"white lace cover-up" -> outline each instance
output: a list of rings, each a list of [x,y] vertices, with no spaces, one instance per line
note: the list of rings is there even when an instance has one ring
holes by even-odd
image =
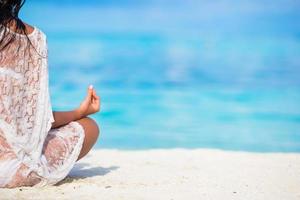
[[[27,45],[27,39],[25,35],[18,34],[6,29],[11,34],[15,34],[16,40],[0,53],[0,187],[6,187],[10,188],[22,186],[40,186],[53,185],[64,179],[68,174],[74,165],[78,157],[82,147],[84,138],[84,129],[79,123],[74,121],[58,128],[51,129],[51,126],[54,121],[50,99],[48,77],[48,64],[47,43],[45,34],[34,26],[34,31],[28,35],[33,46]]]

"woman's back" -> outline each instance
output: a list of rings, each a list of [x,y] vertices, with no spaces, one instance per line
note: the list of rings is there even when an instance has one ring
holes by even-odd
[[[53,121],[53,117],[51,113],[51,108],[48,91],[47,62],[47,52],[46,37],[41,31],[36,28],[28,35],[20,34],[16,33],[5,27],[0,34],[0,36],[6,35],[6,38],[14,38],[14,40],[0,52],[0,138],[1,154],[5,154],[5,156],[0,156],[1,160],[0,164],[1,171],[9,178],[13,175],[21,163],[34,167],[40,158],[44,141],[47,134]],[[0,179],[0,185],[7,181]],[[40,108],[46,106],[47,109]]]
[[[88,89],[87,95],[78,108],[73,111],[59,112],[52,111],[50,99],[48,73],[47,43],[45,34],[36,27],[32,27],[24,23],[18,16],[19,12],[25,1],[21,0],[5,0],[0,2],[0,187],[37,186],[53,185],[64,179],[73,167],[76,161],[86,155],[94,144],[99,134],[99,129],[96,122],[86,116],[100,111],[100,99],[93,88]]]
[[[10,44],[0,51],[0,187],[10,187],[54,184],[63,179],[70,171],[79,155],[84,139],[84,129],[76,122],[72,122],[66,125],[56,129],[51,129],[51,126],[54,121],[50,99],[48,79],[47,52],[47,46],[46,37],[44,33],[35,27],[32,32],[27,35],[16,33],[7,28],[1,29],[0,38],[4,35],[8,38],[15,38]]]

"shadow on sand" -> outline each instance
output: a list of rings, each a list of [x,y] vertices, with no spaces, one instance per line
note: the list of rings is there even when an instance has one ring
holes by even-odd
[[[111,172],[111,171],[116,170],[120,167],[116,166],[111,166],[106,168],[102,167],[88,167],[91,165],[87,163],[76,163],[73,168],[70,172],[66,178],[56,184],[55,185],[55,186],[59,186],[66,183],[70,183],[74,181],[75,180],[85,179],[86,178],[96,176],[103,176]]]

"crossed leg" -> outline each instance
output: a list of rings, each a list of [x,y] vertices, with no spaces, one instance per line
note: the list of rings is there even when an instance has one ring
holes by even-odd
[[[84,117],[84,118],[75,121],[81,124],[84,130],[85,136],[82,148],[79,156],[77,160],[78,161],[88,153],[96,142],[99,136],[100,132],[99,128],[96,121],[89,117]]]

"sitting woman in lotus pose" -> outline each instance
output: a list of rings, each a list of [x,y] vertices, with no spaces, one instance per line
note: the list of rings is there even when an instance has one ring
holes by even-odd
[[[51,106],[48,82],[47,49],[46,35],[36,27],[28,25],[19,18],[18,15],[20,9],[25,2],[21,0],[0,0],[0,187],[37,186],[54,185],[66,177],[74,165],[76,161],[86,155],[95,143],[99,134],[99,129],[97,123],[92,119],[86,116],[100,111],[100,99],[92,85],[88,88],[86,97],[78,107],[72,111],[58,112],[53,111]]]

